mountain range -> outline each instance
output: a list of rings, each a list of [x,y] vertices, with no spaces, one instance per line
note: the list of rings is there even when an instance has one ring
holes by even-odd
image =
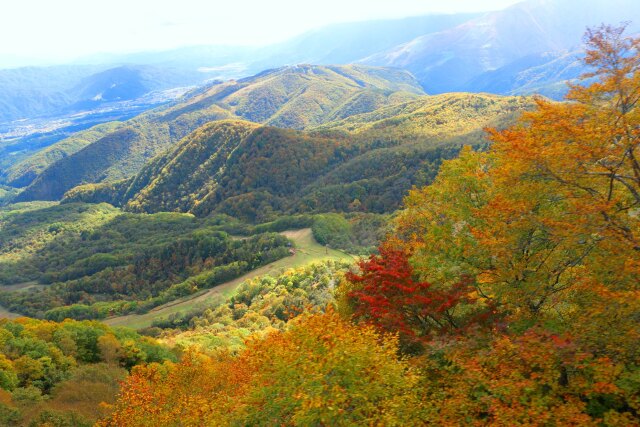
[[[114,203],[129,207],[148,190],[138,174],[148,171],[157,156],[165,156],[190,137],[193,145],[193,132],[209,122],[223,120],[266,126],[268,136],[279,133],[271,128],[299,130],[303,133],[282,133],[283,140],[294,141],[325,137],[342,146],[339,163],[373,156],[372,151],[393,148],[391,158],[411,146],[429,150],[446,145],[442,142],[464,137],[455,128],[465,128],[464,138],[476,145],[483,143],[481,129],[488,124],[506,123],[531,103],[531,99],[499,98],[471,93],[490,93],[503,95],[540,94],[558,98],[566,91],[566,83],[586,71],[580,60],[580,36],[587,25],[597,24],[596,19],[612,22],[640,13],[640,5],[628,0],[613,0],[613,4],[598,0],[589,8],[581,8],[577,0],[527,0],[500,11],[481,14],[442,15],[335,25],[312,31],[287,42],[261,48],[195,47],[158,52],[86,58],[91,65],[77,65],[0,71],[0,85],[4,84],[3,95],[12,109],[4,114],[5,119],[21,114],[43,114],[47,111],[93,111],[109,105],[136,101],[152,93],[186,85],[193,87],[178,99],[163,98],[149,111],[132,118],[105,115],[106,123],[55,137],[6,143],[0,140],[0,185],[22,189],[14,201],[57,200],[78,185],[107,183],[114,186],[109,197]],[[38,103],[38,109],[11,100],[12,81],[15,87],[30,86],[34,92],[25,97]],[[196,212],[196,205],[187,203],[166,208]],[[193,200],[209,197],[192,189],[184,194]],[[479,111],[488,117],[478,122],[472,115]],[[239,138],[222,145],[243,146]],[[314,175],[314,182],[324,177],[328,170]],[[48,86],[42,83],[48,74],[54,77]],[[218,203],[227,199],[217,192],[214,198]],[[39,90],[47,93],[43,98],[33,94]],[[89,196],[75,192],[73,196],[85,199]],[[16,191],[6,189],[4,193],[14,196]],[[436,96],[454,91],[466,93]],[[296,210],[290,203],[284,210]],[[358,181],[357,173],[348,182]],[[326,65],[345,62],[352,65]],[[394,167],[384,159],[385,167]]]
[[[203,216],[215,213],[223,213],[253,222],[270,220],[272,214],[359,210],[388,213],[398,207],[402,196],[411,186],[431,181],[442,159],[454,156],[462,144],[480,145],[484,143],[483,127],[489,126],[502,127],[512,122],[517,115],[532,105],[530,98],[467,94],[446,94],[435,96],[425,96],[325,124],[303,131],[278,128],[245,121],[231,120],[216,121],[203,126],[145,165],[137,174],[126,180],[108,183],[79,186],[67,193],[64,202],[107,202],[133,212],[181,211]]]
[[[116,55],[96,55],[79,59],[77,65],[0,71],[0,122],[58,113],[62,110],[76,110],[112,100],[129,98],[163,88],[196,85],[208,80],[246,77],[266,69],[302,63],[325,65],[355,63],[403,68],[414,74],[425,91],[432,94],[456,91],[487,92],[499,94],[525,94],[538,93],[556,98],[563,96],[562,82],[574,79],[583,71],[578,62],[581,52],[580,40],[586,28],[604,23],[615,24],[631,19],[630,33],[639,30],[640,4],[633,0],[593,0],[586,8],[580,0],[527,0],[502,10],[487,13],[438,15],[331,25],[302,34],[286,42],[260,47],[198,46],[163,51]]]
[[[410,74],[402,70],[360,66],[294,66],[266,71],[250,78],[214,83],[185,95],[179,102],[146,113],[127,121],[100,125],[53,144],[35,155],[9,167],[2,173],[9,185],[28,184],[17,200],[44,200],[59,199],[68,190],[79,184],[104,181],[112,181],[128,177],[139,171],[147,161],[205,123],[215,120],[235,118],[287,128],[303,129],[354,114],[372,111],[382,106],[414,99],[424,94],[420,86]]]
[[[575,66],[579,57],[581,48],[580,40],[587,27],[604,23],[617,24],[634,16],[640,17],[640,3],[628,0],[621,0],[589,2],[589,6],[584,8],[584,2],[577,0],[532,0],[519,3],[500,11],[488,13],[447,29],[428,33],[358,61],[366,64],[398,67],[412,71],[428,93],[439,93],[455,91],[490,91],[494,93],[509,94],[538,92],[547,95],[558,95],[555,90],[546,90],[547,85],[553,87],[557,82],[577,77],[582,70]],[[517,78],[523,73],[528,73],[530,78],[540,76],[537,87],[528,86],[526,80]],[[564,67],[572,71],[564,74],[548,73],[547,68],[557,69],[559,57]],[[629,29],[637,31],[640,22],[636,22]]]

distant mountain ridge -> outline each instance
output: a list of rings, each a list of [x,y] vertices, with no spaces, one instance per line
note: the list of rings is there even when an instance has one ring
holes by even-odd
[[[468,91],[473,92],[488,91],[501,94],[527,94],[537,92],[557,98],[563,95],[556,90],[546,90],[547,86],[557,88],[557,84],[577,77],[584,70],[576,65],[581,46],[581,39],[587,27],[604,23],[617,25],[621,22],[632,20],[630,31],[640,30],[640,2],[632,0],[594,0],[587,2],[579,0],[531,0],[521,2],[500,11],[488,13],[456,26],[441,31],[428,33],[384,51],[372,55],[357,62],[373,65],[398,67],[412,71],[428,93],[442,93],[454,91]],[[571,71],[564,73],[553,73],[548,70],[558,67],[558,58],[562,58],[563,65]],[[537,81],[538,85],[529,85],[528,81],[517,77],[523,73]],[[530,67],[526,67],[526,61],[537,58]]]
[[[10,168],[5,174],[10,182],[22,180],[26,175],[34,179],[16,200],[53,200],[61,198],[67,190],[84,183],[119,180],[135,174],[144,166],[145,162],[205,123],[216,120],[235,118],[287,128],[302,129],[363,112],[369,112],[383,106],[413,99],[424,94],[420,86],[410,74],[402,70],[363,66],[318,66],[302,65],[265,71],[255,76],[236,81],[218,82],[187,94],[184,99],[174,105],[149,112],[96,134],[93,129],[59,142],[44,150],[56,156],[45,157],[36,155]],[[81,134],[86,134],[88,138],[80,138]]]
[[[500,94],[528,94],[537,92],[557,98],[562,96],[558,83],[573,79],[582,71],[567,54],[574,53],[578,57],[581,47],[580,40],[587,26],[594,26],[604,23],[616,25],[624,21],[631,21],[631,31],[640,31],[640,2],[633,0],[591,0],[587,3],[581,0],[527,0],[495,12],[466,14],[434,15],[395,19],[336,24],[304,33],[285,42],[263,47],[195,46],[163,51],[115,55],[95,55],[83,59],[88,64],[0,71],[0,122],[50,113],[62,107],[93,99],[100,91],[91,91],[90,97],[75,98],[67,90],[82,84],[81,79],[100,80],[104,73],[116,75],[124,68],[141,70],[153,79],[132,76],[119,84],[134,86],[139,79],[146,83],[139,87],[150,91],[151,81],[162,87],[202,84],[205,80],[239,78],[255,74],[265,69],[302,63],[325,65],[354,63],[403,68],[414,74],[427,93],[441,93],[454,91],[489,92]],[[30,86],[37,87],[37,80],[46,81],[65,90],[40,89],[30,92],[31,101],[20,103],[19,95],[28,93]],[[16,73],[32,76],[28,85],[15,78]],[[556,73],[559,58],[563,57],[563,63],[568,72]],[[532,76],[539,84],[529,86],[522,75]],[[525,66],[527,61],[533,61],[530,67]],[[142,93],[134,90],[129,95]],[[68,82],[73,75],[75,83]]]
[[[201,84],[206,75],[195,70],[187,71],[169,67],[160,67],[148,65],[98,65],[35,67],[0,70],[0,123],[19,119],[50,116],[82,111],[112,102],[137,99],[155,91],[169,89],[181,86]]]

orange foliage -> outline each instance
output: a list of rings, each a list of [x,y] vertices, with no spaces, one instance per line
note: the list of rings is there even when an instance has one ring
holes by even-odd
[[[105,426],[210,425],[334,425],[374,424],[402,425],[417,415],[420,407],[414,388],[419,378],[406,362],[397,358],[397,340],[380,336],[372,328],[353,326],[331,311],[325,314],[307,316],[293,324],[287,332],[273,332],[263,340],[250,340],[245,351],[234,359],[227,355],[209,356],[188,353],[181,363],[136,367],[123,386],[113,416],[99,424]]]
[[[513,128],[490,132],[494,145],[487,153],[475,153],[466,147],[457,160],[445,162],[433,185],[412,191],[396,223],[398,232],[381,248],[380,254],[360,263],[361,273],[348,274],[347,293],[355,304],[356,317],[401,337],[420,338],[425,352],[408,360],[398,355],[398,336],[382,336],[370,326],[354,325],[333,313],[302,316],[285,331],[250,341],[239,357],[187,354],[181,363],[137,367],[125,383],[111,418],[102,426],[205,425],[363,425],[640,426],[640,198],[640,39],[623,38],[623,29],[603,27],[588,33],[586,63],[595,66],[596,83],[572,88],[568,102],[557,104],[538,99],[538,107]],[[471,316],[475,307],[494,307],[505,319],[498,328],[439,336],[434,331],[458,329],[455,315]],[[439,322],[448,322],[447,328],[437,328]]]

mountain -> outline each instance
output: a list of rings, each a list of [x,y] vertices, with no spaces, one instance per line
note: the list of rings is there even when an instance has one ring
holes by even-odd
[[[95,106],[116,99],[131,99],[157,89],[202,84],[213,79],[240,79],[267,69],[303,63],[326,65],[356,63],[405,69],[414,74],[427,93],[442,93],[454,91],[489,92],[501,94],[527,94],[539,92],[559,99],[564,93],[561,82],[573,79],[583,71],[574,59],[580,55],[580,41],[586,27],[605,23],[612,24],[632,20],[631,32],[640,30],[640,9],[640,3],[633,0],[590,0],[587,7],[581,0],[527,0],[500,11],[478,14],[433,15],[395,19],[335,24],[307,32],[281,43],[262,47],[222,46],[193,46],[161,51],[120,54],[103,54],[84,57],[71,65],[0,70],[0,123],[19,119],[58,114],[69,109]],[[559,60],[568,71],[558,73]],[[535,85],[528,84],[529,77],[536,81]]]
[[[34,67],[0,70],[0,123],[32,118],[77,112],[119,101],[133,100],[155,91],[202,83],[205,75],[195,70],[187,71],[175,68],[140,65],[107,66],[101,65],[64,65],[66,66]]]
[[[11,183],[24,183],[33,177],[33,182],[17,197],[20,201],[58,199],[68,190],[77,185],[90,182],[111,181],[131,176],[140,170],[146,161],[206,122],[228,118],[237,118],[282,127],[300,129],[347,117],[354,114],[371,111],[382,106],[414,99],[424,93],[413,77],[406,71],[362,66],[318,66],[302,65],[266,71],[250,78],[214,84],[192,92],[179,102],[168,107],[149,112],[116,126],[115,134],[97,132],[93,129],[83,133],[86,138],[76,136],[59,142],[45,149],[50,156],[37,155],[10,167],[4,174]]]
[[[97,72],[103,71],[105,67],[95,66],[57,66],[53,67],[29,67],[0,70],[0,123],[8,121],[49,114],[54,111],[64,108],[72,103],[73,99],[67,92],[80,81]]]
[[[252,67],[266,68],[286,64],[310,63],[323,65],[352,63],[361,59],[409,41],[424,34],[436,32],[457,26],[479,15],[480,14],[461,13],[457,14],[438,14],[397,19],[343,23],[330,25],[304,33],[285,42],[270,46],[258,53],[259,59],[253,63]]]
[[[423,184],[433,177],[442,158],[454,157],[461,144],[481,145],[486,143],[483,128],[487,126],[504,126],[512,122],[519,113],[532,105],[529,98],[466,94],[449,94],[423,98],[358,115],[316,128],[311,132],[277,128],[244,121],[230,120],[208,123],[148,163],[136,176],[120,182],[80,186],[68,192],[65,201],[108,202],[134,212],[181,211],[203,216],[213,213],[224,213],[251,221],[267,221],[276,214],[289,213],[361,210],[387,213],[397,208],[403,195],[412,185]],[[373,139],[373,129],[379,131]]]
[[[640,3],[633,0],[593,0],[585,7],[584,2],[577,0],[531,0],[516,4],[503,10],[486,14],[449,29],[426,34],[382,52],[371,55],[358,62],[373,65],[397,67],[411,71],[418,79],[428,93],[441,93],[453,91],[477,91],[493,86],[501,93],[509,92],[514,93],[529,92],[516,84],[507,91],[495,84],[485,82],[491,75],[484,75],[484,84],[476,85],[478,76],[502,68],[502,72],[494,75],[502,80],[512,63],[514,69],[512,75],[523,72],[522,62],[524,58],[539,57],[533,67],[544,65],[538,60],[546,54],[552,53],[547,62],[553,62],[557,56],[579,49],[581,38],[587,26],[594,26],[603,22],[615,24],[640,16]],[[561,76],[547,75],[547,84],[554,82]],[[633,28],[637,29],[640,22],[636,22]],[[516,65],[520,61],[520,68]]]
[[[426,138],[439,140],[466,134],[471,131],[486,127],[489,120],[494,120],[499,117],[508,122],[513,121],[523,110],[533,106],[530,98],[520,96],[508,97],[486,94],[450,93],[433,96],[425,96],[403,103],[387,106],[368,113],[363,113],[316,127],[314,130],[334,131],[341,130],[364,140],[371,140],[375,139],[408,143],[421,143]],[[503,127],[504,123],[493,122],[493,126]]]
[[[561,99],[568,91],[567,81],[573,81],[586,71],[581,59],[584,55],[582,51],[533,54],[516,60],[500,68],[485,72],[469,81],[468,86],[482,92],[510,94],[539,94],[554,99]]]
[[[160,90],[179,85],[182,81],[167,75],[165,79],[160,79],[157,73],[149,73],[151,70],[140,67],[133,67],[123,66],[106,70],[92,75],[83,79],[70,90],[76,102],[68,107],[69,110],[74,111],[92,108],[104,103],[131,100],[141,97],[154,90]]]
[[[265,71],[253,77],[221,85],[219,92],[224,95],[216,99],[219,104],[240,118],[279,127],[302,129],[340,118],[377,109],[381,106],[414,98],[424,93],[412,75],[401,70],[360,66],[314,66],[305,64]]]

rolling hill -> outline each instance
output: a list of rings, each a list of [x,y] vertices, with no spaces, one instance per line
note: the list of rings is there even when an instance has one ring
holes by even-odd
[[[123,123],[112,133],[106,133],[98,139],[75,137],[61,141],[47,148],[47,153],[57,153],[55,157],[37,155],[14,166],[6,173],[11,182],[26,182],[25,176],[34,177],[32,182],[18,197],[18,201],[59,199],[68,190],[79,184],[106,181],[112,181],[128,177],[139,171],[146,162],[195,129],[210,121],[231,118],[238,118],[288,128],[301,129],[359,113],[372,111],[379,107],[414,99],[424,93],[413,77],[405,71],[361,66],[295,66],[266,71],[250,78],[214,84],[191,93],[175,105],[149,112]],[[88,135],[95,130],[91,129],[82,135]]]
[[[472,130],[481,129],[489,122],[499,117],[505,120],[513,120],[515,115],[531,104],[531,99],[519,96],[513,97],[503,97],[489,94],[450,93],[434,96],[424,96],[408,102],[387,106],[368,113],[363,113],[315,127],[314,130],[340,130],[359,136],[364,139],[397,139],[405,142],[418,140],[422,138],[441,139],[463,135]]]
[[[462,144],[481,145],[485,143],[484,126],[505,126],[532,103],[529,98],[466,94],[448,94],[432,97],[427,96],[317,127],[312,132],[283,129],[237,120],[218,121],[205,125],[147,164],[136,176],[120,182],[80,186],[67,193],[65,201],[108,202],[134,212],[181,211],[203,216],[213,213],[223,213],[253,222],[269,221],[279,214],[303,212],[351,211],[390,212],[398,207],[405,192],[413,185],[428,182],[435,174],[441,159],[454,156]]]

